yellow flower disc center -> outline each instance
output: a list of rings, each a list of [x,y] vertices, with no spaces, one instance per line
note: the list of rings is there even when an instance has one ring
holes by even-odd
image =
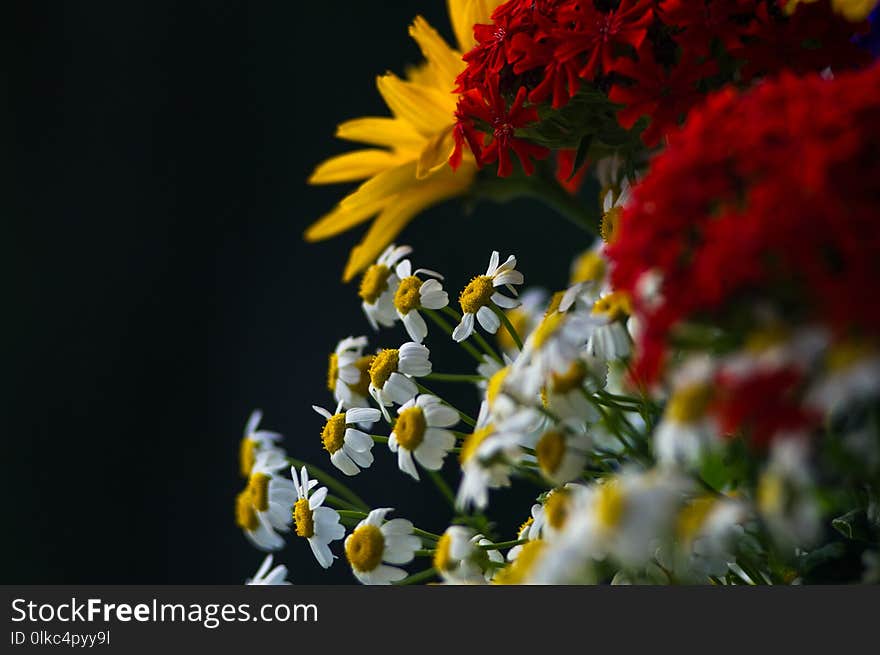
[[[616,321],[621,320],[632,314],[632,306],[629,296],[623,292],[614,292],[596,301],[593,306],[592,313],[603,315],[610,321]]]
[[[461,292],[459,298],[460,305],[463,312],[474,314],[482,307],[488,305],[491,297],[494,293],[493,279],[486,275],[474,277]]]
[[[490,377],[488,381],[486,394],[489,405],[491,407],[503,389],[504,383],[510,371],[509,366],[505,366]]]
[[[461,448],[460,455],[460,462],[464,463],[470,460],[474,455],[479,447],[494,431],[494,426],[490,424],[482,428],[476,430],[465,439]]]
[[[574,361],[564,373],[551,372],[551,389],[553,393],[564,394],[583,387],[587,374],[586,366],[580,361]]]
[[[313,515],[309,505],[308,499],[302,498],[295,502],[292,514],[295,524],[295,529],[297,536],[304,538],[309,538],[314,536],[314,526]]]
[[[355,393],[362,396],[367,396],[370,379],[369,371],[374,357],[373,355],[366,355],[359,358],[354,364],[360,373],[360,379],[356,384],[347,386]]]
[[[322,432],[322,442],[325,450],[332,454],[339,450],[343,446],[346,427],[345,417],[345,413],[339,413],[327,420]]]
[[[240,472],[243,478],[249,478],[255,462],[257,442],[248,438],[243,438],[240,443],[239,457],[240,461]]]
[[[543,434],[537,443],[535,449],[539,465],[544,473],[548,475],[552,475],[558,470],[565,454],[566,448],[565,438],[559,431],[553,430],[549,430]]]
[[[561,325],[565,316],[564,314],[557,312],[546,315],[535,330],[533,336],[533,343],[536,348],[541,348],[547,341],[558,329]]]
[[[677,522],[676,529],[679,538],[685,541],[690,541],[700,530],[715,504],[715,498],[708,496],[704,496],[695,499],[680,511]]]
[[[600,228],[600,234],[602,238],[606,243],[611,244],[616,240],[618,236],[620,220],[622,213],[622,207],[615,207],[604,213],[602,218]]]
[[[263,512],[267,511],[269,507],[269,496],[268,492],[269,486],[270,476],[264,473],[259,472],[254,474],[250,477],[249,484],[250,493],[253,507],[258,511]]]
[[[526,531],[531,527],[534,522],[534,518],[530,516],[527,520],[522,523],[517,532],[518,539],[522,539],[525,538]]]
[[[368,572],[373,570],[381,564],[385,541],[380,529],[374,525],[366,524],[357,528],[345,542],[345,551],[346,557],[353,568],[360,572]]]
[[[552,493],[548,496],[544,505],[544,510],[548,525],[552,528],[558,530],[563,527],[568,516],[569,510],[569,503],[568,492],[563,489],[561,489]]]
[[[509,565],[498,572],[493,580],[493,584],[500,584],[511,585],[523,583],[531,569],[540,557],[544,547],[544,541],[540,539],[536,539],[528,542],[523,545],[516,559]]]
[[[399,351],[396,349],[385,349],[377,353],[374,357],[370,366],[369,373],[373,387],[381,389],[389,378],[392,373],[396,372],[399,360]]]
[[[237,495],[235,511],[236,515],[236,523],[239,528],[249,531],[253,531],[257,529],[259,525],[259,521],[255,510],[254,509],[249,486]]]
[[[388,267],[382,264],[372,264],[364,273],[360,283],[358,294],[364,301],[370,304],[374,304],[384,291],[388,290],[388,280],[392,271]]]
[[[826,365],[830,371],[835,372],[845,371],[861,361],[867,360],[872,355],[874,350],[870,342],[865,340],[853,339],[848,339],[835,344],[830,347],[826,356]]]
[[[588,251],[579,257],[577,261],[572,275],[571,282],[573,284],[598,281],[603,278],[605,271],[605,262],[599,253],[594,251]]]
[[[455,564],[450,555],[452,539],[449,534],[445,533],[438,540],[433,560],[434,568],[440,571],[448,571],[454,568]]]
[[[399,285],[394,297],[394,304],[401,315],[406,315],[411,311],[420,308],[420,289],[422,285],[422,280],[415,276],[410,276],[402,280]]]
[[[708,384],[697,383],[684,386],[674,392],[668,404],[666,411],[670,419],[679,423],[689,423],[701,418],[704,414],[712,396],[712,389]]]
[[[423,441],[427,425],[422,409],[418,407],[412,407],[401,411],[395,424],[394,431],[398,442],[401,447],[411,451],[415,450]]]
[[[329,358],[327,378],[327,389],[332,392],[335,391],[338,377],[338,356],[335,352],[330,354]]]
[[[601,526],[606,529],[611,529],[618,525],[623,516],[626,506],[626,497],[618,482],[612,481],[600,486],[597,492],[598,497],[596,498],[595,511],[596,519]]]

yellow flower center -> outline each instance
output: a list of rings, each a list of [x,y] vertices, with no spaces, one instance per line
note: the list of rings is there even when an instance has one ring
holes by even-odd
[[[607,212],[605,212],[602,218],[600,228],[600,234],[602,238],[606,243],[610,244],[614,242],[618,236],[620,219],[622,215],[622,207],[614,207]]]
[[[611,529],[618,525],[624,514],[626,507],[626,497],[619,483],[615,481],[611,481],[599,486],[595,503],[595,512],[596,518],[601,527],[607,530]]]
[[[476,430],[466,438],[462,445],[460,455],[460,461],[462,464],[470,460],[475,454],[480,445],[494,432],[494,427],[490,424],[482,428]]]
[[[296,501],[292,514],[295,524],[295,529],[297,536],[304,538],[311,538],[314,534],[314,526],[313,515],[309,505],[308,499],[303,498]]]
[[[565,294],[565,291],[557,291],[552,295],[549,303],[544,315],[545,318],[551,315],[559,312],[559,308],[562,300]]]
[[[530,516],[526,521],[522,523],[517,532],[517,538],[521,539],[525,538],[525,533],[531,526],[534,522],[534,518]]]
[[[538,560],[544,548],[544,540],[537,539],[524,544],[517,557],[512,563],[498,572],[493,580],[493,584],[503,584],[507,585],[522,584],[525,580],[531,569]]]
[[[338,377],[338,355],[334,352],[329,355],[328,371],[327,376],[327,389],[332,392],[335,391]]]
[[[563,313],[555,312],[545,316],[533,333],[533,343],[536,348],[541,348],[548,340],[560,327],[565,317]]]
[[[558,530],[563,527],[568,516],[569,510],[569,493],[564,489],[559,489],[548,496],[544,505],[544,510],[548,525],[552,528]]]
[[[378,388],[382,388],[389,378],[392,373],[396,372],[399,360],[399,351],[396,349],[384,349],[377,353],[373,359],[369,369],[369,374],[373,387]]]
[[[702,383],[694,383],[675,390],[667,406],[666,411],[670,419],[679,423],[688,423],[698,420],[703,416],[712,397],[712,389],[709,385]]]
[[[480,308],[489,304],[491,297],[494,293],[493,280],[491,276],[475,276],[461,292],[459,298],[459,303],[463,312],[468,313],[475,314]]]
[[[853,339],[849,339],[835,344],[829,348],[826,358],[826,364],[829,370],[836,372],[843,371],[868,358],[874,353],[874,349],[870,343],[863,340]]]
[[[592,313],[603,315],[610,321],[615,321],[623,319],[632,313],[632,307],[630,297],[625,292],[613,292],[596,301],[593,306]]]
[[[269,506],[269,493],[268,495],[270,476],[261,472],[253,474],[250,478],[248,485],[251,497],[253,507],[260,512],[264,512],[268,510]]]
[[[508,319],[513,326],[517,334],[525,335],[528,331],[529,314],[521,308],[515,308],[505,312]],[[506,351],[511,351],[519,349],[517,345],[510,334],[507,330],[499,330],[496,335],[497,340],[502,349]]]
[[[576,359],[564,373],[551,372],[551,391],[560,394],[565,394],[571,391],[582,388],[586,379],[587,373],[587,369],[583,362]]]
[[[360,283],[358,294],[363,300],[369,304],[374,304],[384,291],[388,290],[388,280],[391,274],[391,270],[386,266],[382,264],[372,264],[364,273]]]
[[[394,297],[394,304],[400,314],[405,315],[411,311],[420,308],[420,289],[423,283],[422,280],[415,276],[410,276],[402,280],[399,285]]]
[[[510,371],[509,366],[505,366],[490,377],[487,384],[486,396],[490,407],[492,406],[497,398],[503,390],[504,383]]]
[[[562,461],[566,451],[566,445],[564,436],[558,431],[554,430],[549,430],[542,435],[535,447],[538,463],[542,471],[545,475],[552,476],[558,469]]]
[[[781,476],[771,473],[765,473],[758,482],[757,495],[758,506],[762,513],[767,514],[778,514],[783,512],[786,502],[786,492],[784,480]]]
[[[366,355],[359,358],[354,364],[359,371],[360,375],[359,381],[353,385],[348,385],[351,390],[355,393],[362,396],[367,396],[370,379],[370,368],[372,364],[374,355]]]
[[[239,457],[240,463],[240,472],[242,477],[249,478],[255,462],[256,456],[257,441],[247,438],[243,438],[240,443]]]
[[[326,423],[322,431],[322,442],[325,450],[332,454],[339,450],[343,446],[346,428],[345,415],[343,412],[332,416]]]
[[[259,525],[257,514],[254,508],[250,490],[250,487],[246,487],[243,491],[238,494],[236,498],[235,512],[236,516],[236,523],[239,528],[248,531],[253,531],[257,529]]]
[[[456,563],[451,556],[451,548],[452,538],[448,533],[444,533],[438,540],[433,560],[434,568],[440,571],[448,571],[454,568]]]
[[[384,536],[379,528],[370,524],[365,524],[355,529],[345,543],[345,550],[346,558],[354,569],[360,572],[368,572],[373,570],[381,564],[385,543]]]
[[[405,449],[411,451],[415,450],[423,441],[427,425],[422,409],[416,406],[404,410],[400,413],[394,427],[394,431],[399,445]]]
[[[687,542],[692,540],[699,532],[714,506],[716,501],[712,496],[703,496],[695,499],[681,510],[677,520],[676,531],[680,539]]]
[[[775,324],[765,328],[756,330],[749,334],[746,339],[745,348],[749,351],[755,353],[761,353],[777,345],[786,341],[790,334],[788,329],[780,324]]]
[[[574,284],[597,281],[603,279],[605,272],[605,262],[599,253],[591,250],[583,254],[577,259],[571,278],[571,283]]]

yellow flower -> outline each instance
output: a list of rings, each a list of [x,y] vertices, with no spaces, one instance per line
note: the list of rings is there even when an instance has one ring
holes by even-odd
[[[464,193],[471,184],[477,169],[473,159],[466,159],[456,172],[446,164],[454,146],[452,134],[457,95],[453,93],[455,79],[465,66],[460,56],[474,46],[472,31],[474,23],[487,23],[499,0],[448,0],[448,10],[459,48],[453,50],[422,16],[415,19],[408,32],[419,46],[426,61],[407,72],[405,80],[390,72],[377,78],[377,88],[392,113],[392,117],[367,117],[350,120],[339,125],[336,132],[338,138],[374,146],[332,157],[319,164],[309,179],[309,184],[328,184],[366,180],[356,189],[305,231],[305,239],[316,241],[337,235],[373,218],[373,222],[362,241],[351,252],[343,277],[346,282],[371,264],[382,251],[419,212],[438,202]]]
[[[834,11],[842,16],[846,19],[853,22],[860,22],[866,19],[870,13],[878,5],[878,0],[832,0],[831,4]],[[810,3],[818,1],[816,0],[790,0],[786,7],[787,13],[793,13],[797,5],[801,3]]]

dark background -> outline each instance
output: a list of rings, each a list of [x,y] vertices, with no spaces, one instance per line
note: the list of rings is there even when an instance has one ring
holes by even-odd
[[[233,523],[233,498],[240,488],[236,454],[243,424],[253,406],[265,409],[265,427],[282,431],[290,453],[331,469],[318,439],[322,422],[308,406],[332,403],[324,387],[327,353],[340,337],[369,331],[353,287],[339,282],[347,252],[364,230],[319,244],[304,244],[301,231],[342,197],[341,186],[310,188],[303,182],[317,161],[351,147],[332,138],[334,126],[348,117],[386,114],[374,85],[375,75],[419,61],[419,52],[407,35],[407,25],[419,12],[451,39],[444,2],[153,2],[18,3],[9,27],[7,117],[2,134],[11,165],[4,181],[8,293],[3,369],[3,496],[2,583],[239,583],[252,574],[264,556],[250,547]],[[451,294],[484,268],[492,248],[517,254],[528,281],[558,288],[564,283],[571,255],[587,244],[584,236],[537,204],[481,205],[469,216],[455,200],[421,215],[402,238],[416,247],[417,264],[447,272]],[[389,505],[427,529],[442,530],[448,514],[433,487],[405,479],[384,447],[376,446],[377,465],[352,483],[374,506]],[[296,540],[279,555],[296,583],[354,581],[343,561],[325,573],[315,563],[304,540]],[[462,369],[469,362],[444,343],[437,351],[454,353],[438,369]],[[515,510],[520,521],[535,490],[525,489]],[[404,334],[399,326],[380,343],[397,346]]]

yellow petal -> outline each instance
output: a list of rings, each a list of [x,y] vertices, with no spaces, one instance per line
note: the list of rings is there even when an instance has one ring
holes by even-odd
[[[419,183],[398,196],[382,210],[373,223],[362,241],[352,250],[343,275],[343,280],[347,282],[360,272],[372,264],[385,247],[392,242],[404,227],[420,212],[439,201],[459,195],[469,187],[476,172],[476,166],[463,166],[455,173],[450,168],[440,169],[436,175]]]
[[[415,175],[416,161],[409,161],[404,164],[387,170],[366,181],[354,192],[340,202],[340,206],[351,211],[363,206],[389,199],[417,182]]]
[[[373,145],[385,146],[391,148],[409,150],[419,150],[422,146],[424,139],[409,123],[399,119],[387,117],[363,117],[344,122],[337,127],[336,136],[342,139]]]
[[[447,5],[451,23],[458,42],[459,49],[463,54],[469,51],[476,45],[473,35],[473,25],[478,24],[491,24],[491,15],[495,8],[501,4],[502,0],[448,0]]]
[[[454,51],[423,17],[417,16],[409,29],[410,36],[415,40],[428,63],[436,72],[437,84],[451,91],[454,86],[455,79],[464,66],[460,53]]]
[[[339,205],[307,228],[304,234],[305,240],[313,242],[329,238],[346,231],[370,218],[380,211],[388,201],[384,199],[372,204],[366,204],[351,210]]]
[[[319,164],[309,178],[307,183],[316,185],[355,181],[371,177],[400,163],[401,158],[398,154],[378,149],[363,149],[332,157]]]
[[[419,156],[416,169],[416,178],[420,180],[435,172],[442,166],[448,166],[448,160],[454,148],[453,126],[451,124],[449,127],[438,133],[426,143]]]
[[[396,117],[406,121],[425,137],[431,137],[446,126],[454,122],[455,96],[450,92],[446,93],[433,88],[416,84],[402,80],[391,72],[377,78],[377,87],[384,100]]]

